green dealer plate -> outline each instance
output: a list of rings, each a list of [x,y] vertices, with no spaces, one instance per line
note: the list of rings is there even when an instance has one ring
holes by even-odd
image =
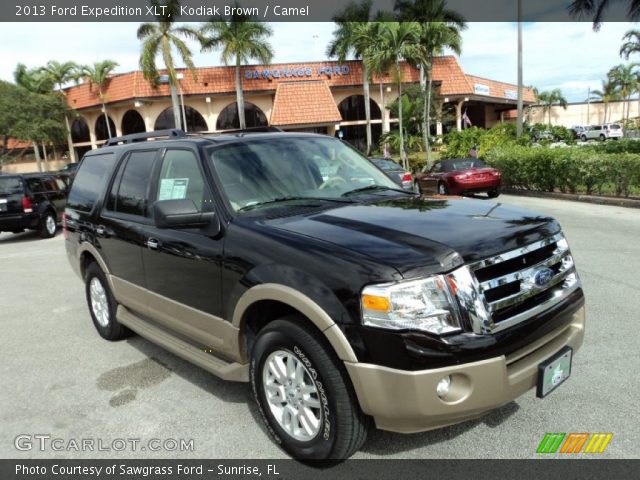
[[[549,359],[539,364],[538,368],[537,397],[542,398],[554,390],[568,379],[571,373],[572,357],[573,350],[570,346],[565,348]]]

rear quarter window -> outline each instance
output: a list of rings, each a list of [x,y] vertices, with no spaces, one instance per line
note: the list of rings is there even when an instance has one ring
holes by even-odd
[[[73,182],[67,203],[67,207],[76,210],[86,212],[90,212],[93,208],[97,200],[101,195],[113,169],[116,158],[114,153],[108,153],[104,154],[85,156]]]

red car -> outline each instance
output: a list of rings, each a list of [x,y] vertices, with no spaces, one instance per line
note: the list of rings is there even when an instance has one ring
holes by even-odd
[[[437,161],[430,169],[426,168],[416,174],[416,187],[421,193],[434,192],[443,195],[462,195],[482,192],[486,192],[489,198],[498,197],[501,184],[501,175],[499,171],[486,165],[483,161],[473,158],[453,159]]]

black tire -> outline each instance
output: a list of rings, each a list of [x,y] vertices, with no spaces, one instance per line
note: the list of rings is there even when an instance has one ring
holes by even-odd
[[[103,272],[95,262],[91,262],[87,268],[85,274],[85,290],[88,308],[93,322],[96,329],[101,336],[107,340],[114,341],[122,339],[130,335],[131,331],[117,321],[116,316],[117,304],[110,290],[108,282]],[[92,283],[94,280],[100,283],[105,295],[108,315],[106,323],[103,321],[99,321],[92,305],[91,293]]]
[[[586,135],[582,135],[581,138],[582,141],[585,142],[587,141],[587,139]]]
[[[38,228],[38,232],[41,238],[50,238],[56,235],[57,228],[56,217],[54,213],[50,211],[46,211],[42,217]]]
[[[447,195],[448,193],[448,189],[445,183],[443,182],[439,182],[438,185],[437,189],[437,193],[441,195]]]
[[[491,190],[487,192],[488,199],[489,198],[496,198],[498,197],[500,193],[499,190]]]
[[[606,138],[604,134],[600,134],[599,139],[601,139],[599,140],[603,142],[607,139]]]
[[[418,181],[415,181],[413,191],[418,194],[422,195],[422,191],[420,185]]]
[[[297,316],[290,316],[272,322],[260,331],[252,348],[250,368],[250,379],[254,396],[267,429],[275,442],[293,457],[302,460],[347,459],[364,444],[371,425],[371,419],[362,413],[344,367],[321,336],[303,324],[304,320]],[[317,433],[308,440],[296,438],[282,427],[271,409],[264,384],[265,365],[272,354],[277,353],[287,355],[304,366],[304,377],[307,385],[315,386],[317,392],[309,394],[318,403],[317,412],[314,416],[319,422]],[[288,395],[286,401],[274,402],[290,406]]]

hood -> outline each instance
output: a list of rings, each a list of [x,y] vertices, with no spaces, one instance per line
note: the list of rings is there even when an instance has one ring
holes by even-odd
[[[396,198],[370,203],[350,205],[310,215],[284,218],[267,222],[271,227],[321,240],[369,257],[396,269],[405,276],[409,276],[446,271],[465,263],[475,261],[529,244],[557,233],[561,228],[552,217],[491,201],[464,198],[456,199],[423,199],[412,197],[408,198]]]

